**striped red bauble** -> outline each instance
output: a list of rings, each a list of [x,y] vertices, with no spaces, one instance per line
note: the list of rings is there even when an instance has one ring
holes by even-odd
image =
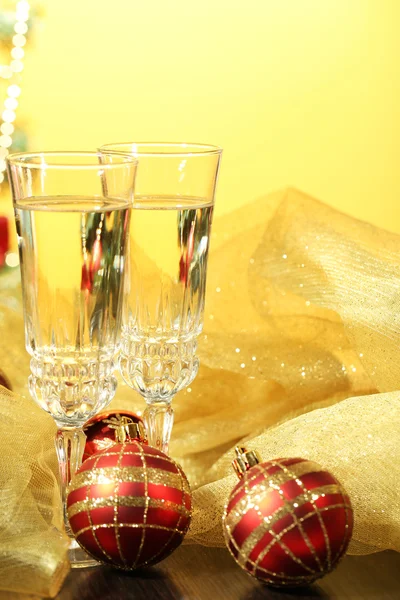
[[[226,505],[223,520],[224,535],[227,546],[237,563],[250,574],[270,585],[280,587],[292,587],[309,584],[330,572],[345,553],[351,538],[353,523],[353,513],[349,497],[343,487],[333,475],[314,462],[300,458],[278,459],[260,463],[256,453],[248,451],[244,448],[237,448],[237,458],[233,465],[241,479],[233,490]]]
[[[180,545],[189,527],[191,516],[191,491],[186,477],[180,466],[164,453],[138,440],[127,438],[124,443],[118,443],[110,448],[94,454],[85,461],[74,477],[69,487],[67,501],[67,508],[70,525],[76,539],[82,548],[98,561],[129,570],[152,565],[164,559]]]

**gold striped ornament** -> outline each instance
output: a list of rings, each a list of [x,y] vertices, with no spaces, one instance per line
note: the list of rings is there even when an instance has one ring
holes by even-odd
[[[237,458],[232,464],[240,479],[230,495],[223,516],[223,528],[227,547],[238,564],[251,575],[272,586],[281,587],[292,587],[309,584],[333,570],[346,551],[351,538],[353,523],[353,512],[349,497],[343,487],[333,475],[314,462],[300,458],[277,459],[261,463],[258,454],[241,447],[236,447]]]
[[[144,431],[141,422],[133,423],[131,419],[120,419],[131,423],[116,428],[118,443],[102,451],[96,452],[85,460],[68,487],[67,509],[70,526],[77,541],[85,551],[98,561],[126,570],[131,570],[155,564],[164,559],[180,545],[189,527],[191,518],[191,494],[189,484],[181,467],[167,455],[144,442]]]

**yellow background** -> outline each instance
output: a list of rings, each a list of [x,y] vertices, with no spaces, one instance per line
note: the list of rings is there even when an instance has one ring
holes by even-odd
[[[27,46],[18,121],[27,125],[31,149],[89,149],[108,141],[193,141],[219,144],[225,149],[217,198],[217,215],[266,193],[291,184],[351,214],[400,232],[400,24],[400,0],[141,0],[42,0],[43,18]]]

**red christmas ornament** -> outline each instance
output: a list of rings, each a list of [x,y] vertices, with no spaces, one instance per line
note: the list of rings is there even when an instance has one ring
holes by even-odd
[[[88,458],[77,472],[68,488],[67,509],[71,529],[82,548],[98,561],[129,570],[152,565],[162,560],[179,546],[190,525],[191,513],[191,495],[188,481],[180,466],[164,453],[143,443],[138,437],[139,426],[135,425],[135,434],[130,433],[130,438]],[[124,430],[120,427],[117,431],[119,437]]]
[[[9,249],[9,236],[8,219],[4,216],[0,216],[0,268],[5,264],[5,260],[6,254]]]
[[[112,447],[116,442],[116,430],[121,424],[125,424],[125,419],[129,419],[132,423],[143,423],[142,419],[134,413],[129,411],[105,411],[94,416],[85,424],[84,429],[86,437],[86,442],[82,460],[84,461],[95,453]]]
[[[277,459],[260,464],[256,452],[247,452],[245,448],[236,448],[238,458],[232,463],[241,479],[232,491],[223,515],[223,525],[226,544],[237,563],[250,574],[270,585],[280,587],[290,587],[309,584],[333,570],[346,551],[351,538],[353,523],[353,512],[348,495],[334,476],[315,463],[301,458]]]

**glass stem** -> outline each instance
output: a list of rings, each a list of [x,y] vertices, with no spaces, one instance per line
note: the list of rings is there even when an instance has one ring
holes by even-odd
[[[143,414],[143,418],[146,429],[149,444],[167,454],[170,440],[174,417],[171,403],[172,397],[171,399],[156,401],[152,400],[147,402],[147,407]]]
[[[81,428],[74,428],[62,427],[57,430],[55,438],[55,444],[59,466],[61,494],[64,524],[67,534],[72,537],[66,510],[67,487],[71,479],[81,465],[86,440],[86,436]]]

